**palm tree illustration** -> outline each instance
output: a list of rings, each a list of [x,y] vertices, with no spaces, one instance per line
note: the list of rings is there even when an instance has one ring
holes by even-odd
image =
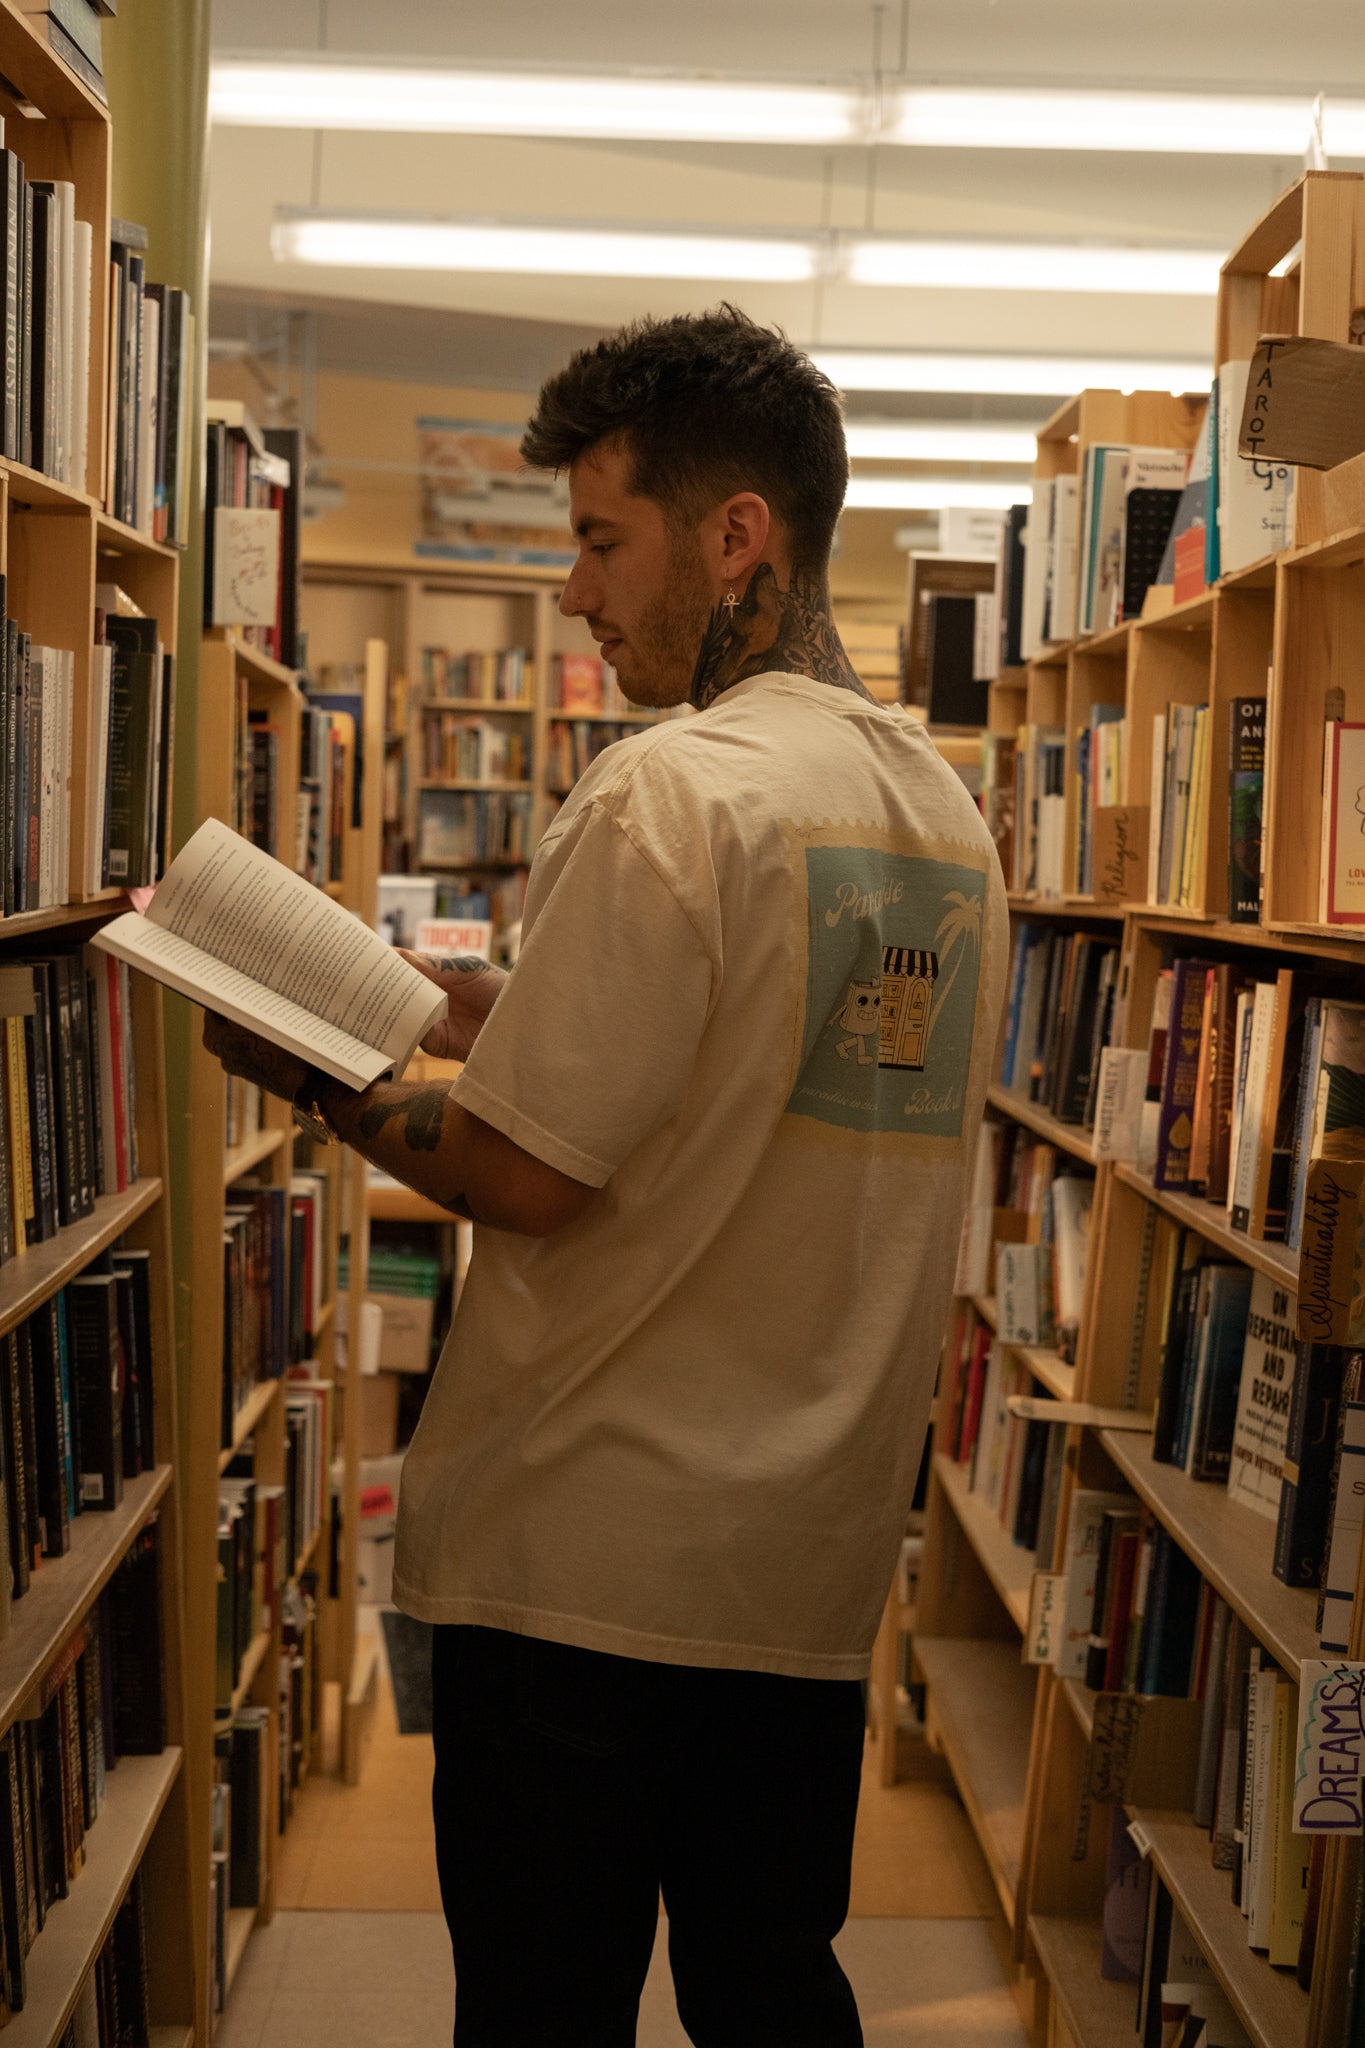
[[[940,977],[925,1036],[926,1057],[934,1027],[965,959],[979,949],[984,899],[955,890],[946,893],[944,900],[946,909],[935,936],[941,970],[946,969],[951,957],[951,969]]]

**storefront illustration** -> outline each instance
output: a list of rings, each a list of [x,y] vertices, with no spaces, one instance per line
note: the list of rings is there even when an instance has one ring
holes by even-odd
[[[883,948],[878,1059],[879,1066],[923,1071],[930,1028],[933,991],[939,968],[938,954],[924,949],[889,946]]]

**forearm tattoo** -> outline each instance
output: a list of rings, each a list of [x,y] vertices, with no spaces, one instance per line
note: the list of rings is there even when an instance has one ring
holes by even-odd
[[[827,581],[807,570],[794,569],[787,590],[781,588],[770,564],[759,564],[737,604],[719,603],[711,615],[694,670],[689,701],[702,710],[733,685],[748,677],[774,671],[802,675],[877,702],[853,669],[833,624]]]
[[[450,1100],[449,1089],[437,1086],[367,1103],[358,1118],[358,1130],[363,1140],[373,1143],[391,1120],[401,1114],[404,1118],[403,1136],[410,1151],[435,1151],[441,1138],[446,1107]]]

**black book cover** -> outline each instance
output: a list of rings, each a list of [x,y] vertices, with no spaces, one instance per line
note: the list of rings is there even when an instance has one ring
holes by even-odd
[[[50,1019],[51,1009],[48,963],[36,962],[32,964],[35,1011],[23,1020],[30,1113],[30,1146],[34,1178],[35,1224],[33,1235],[42,1242],[54,1236],[58,1225],[56,1129],[57,1117],[51,1055]]]
[[[103,105],[108,106],[108,96],[102,73],[95,65],[58,20],[50,14],[48,20],[48,40],[53,51]]]
[[[929,723],[973,727],[985,725],[989,683],[975,676],[976,597],[935,593],[929,599],[926,641],[926,667],[928,682],[927,717]]]
[[[1340,1347],[1303,1342],[1297,1348],[1288,1419],[1273,1565],[1274,1576],[1290,1586],[1316,1588],[1321,1584],[1329,1527],[1328,1512],[1346,1353]]]
[[[70,1020],[77,1202],[75,1214],[83,1219],[93,1214],[97,1189],[95,1158],[94,1110],[90,1048],[96,1013],[87,1000],[87,979],[82,959],[77,955],[66,955],[62,960],[67,986]]]
[[[18,1598],[26,1592],[30,1583],[31,1559],[27,1536],[28,1526],[27,1477],[23,1454],[23,1424],[15,1336],[11,1331],[0,1339],[0,1368],[4,1374],[4,1397],[0,1409],[0,1425],[3,1429],[8,1531],[13,1597]]]
[[[138,884],[150,873],[147,826],[150,814],[154,756],[157,665],[155,618],[122,618],[110,615],[105,620],[106,641],[113,647],[107,808],[110,841],[106,879],[113,884]]]
[[[27,1882],[19,1778],[15,1753],[16,1733],[12,1727],[0,1741],[0,1915],[3,1919],[5,1988],[10,2014],[23,2010],[26,1992],[25,1961],[29,1943]]]
[[[19,419],[20,459],[25,465],[34,466],[32,424],[33,344],[33,196],[31,188],[25,182],[22,194],[20,287],[21,324],[20,329],[20,346],[21,350]]]
[[[206,431],[206,459],[204,479],[203,623],[206,629],[214,625],[213,610],[216,509],[219,504],[229,502],[227,478],[228,453],[227,428],[220,422],[209,422]]]
[[[31,245],[31,326],[30,423],[31,467],[50,475],[54,469],[56,451],[52,443],[50,394],[57,345],[56,264],[57,207],[56,194],[37,183],[29,188],[32,212]]]
[[[125,1480],[137,1478],[146,1466],[142,1443],[142,1411],[140,1399],[140,1362],[138,1352],[139,1335],[136,1324],[131,1273],[115,1269],[117,1307],[123,1367],[121,1413],[122,1417],[122,1466]]]
[[[266,1729],[264,1716],[242,1715],[233,1725],[230,1771],[232,1828],[230,1854],[230,1906],[234,1909],[261,1905],[261,1823]]]
[[[20,1418],[24,1483],[26,1552],[32,1568],[36,1568],[43,1548],[43,1536],[39,1489],[36,1410],[31,1349],[31,1333],[26,1322],[15,1331],[14,1360],[19,1390]]]
[[[14,1221],[15,1195],[12,1179],[12,1169],[9,1092],[0,1073],[0,1264],[14,1257],[16,1247]],[[0,1025],[0,1067],[3,1067],[3,1025]]]
[[[284,493],[281,520],[282,532],[280,574],[280,644],[277,658],[286,667],[296,669],[300,666],[298,655],[299,631],[299,564],[301,560],[303,488],[305,468],[304,433],[300,427],[263,428],[263,439],[268,452],[289,462],[291,482]]]
[[[160,1754],[165,1745],[165,1719],[159,1564],[156,1523],[142,1528],[110,1582],[109,1607],[111,1649],[110,1683],[113,1705],[114,1752],[116,1756]]]
[[[128,381],[125,401],[128,409],[127,454],[124,481],[124,522],[135,526],[141,483],[141,422],[146,366],[144,362],[143,305],[145,286],[146,256],[142,253],[131,253],[128,266],[129,321]]]
[[[1108,1597],[1112,1586],[1111,1562],[1120,1528],[1120,1515],[1106,1511],[1100,1524],[1094,1570],[1094,1586],[1084,1678],[1085,1687],[1095,1691],[1102,1690],[1107,1658],[1108,1642],[1104,1627]]]
[[[1042,1484],[1050,1425],[1040,1421],[1030,1421],[1026,1425],[1020,1488],[1013,1538],[1015,1543],[1030,1551],[1036,1548]]]
[[[1123,557],[1124,584],[1120,617],[1125,620],[1140,618],[1147,590],[1158,576],[1168,540],[1183,493],[1181,489],[1139,486],[1126,494]]]
[[[4,913],[11,916],[16,908],[17,863],[15,853],[17,842],[17,792],[19,784],[22,731],[21,703],[23,651],[20,632],[16,622],[7,617],[5,623],[4,702],[4,727],[3,856],[0,861],[3,878]]]
[[[44,717],[51,715],[51,704],[45,709],[46,685],[46,664],[41,658],[33,659],[33,644],[30,638],[28,685],[25,698],[25,908],[40,908],[40,877],[42,809],[42,745]]]
[[[66,956],[58,956],[44,964],[51,1001],[49,1021],[54,1107],[54,1146],[57,1169],[57,1212],[60,1223],[67,1226],[84,1214],[80,1200],[74,1056],[68,963]]]
[[[138,1409],[138,1434],[143,1470],[151,1470],[155,1464],[155,1367],[153,1341],[151,1268],[151,1252],[144,1248],[118,1248],[113,1255],[113,1270],[120,1279],[126,1276],[130,1287],[131,1315],[136,1347],[136,1380],[135,1397]]]
[[[39,1815],[32,1723],[21,1721],[14,1724],[20,1782],[21,1822],[27,1869],[27,1889],[30,1912],[31,1939],[41,1932],[46,1919],[48,1895],[44,1852]]]
[[[85,1055],[86,1107],[91,1143],[92,1199],[116,1190],[116,1175],[113,1163],[105,1158],[102,1098],[101,1040],[96,982],[93,973],[81,968],[85,1020],[86,1024],[83,1042]]]
[[[1159,1381],[1153,1433],[1152,1455],[1154,1462],[1172,1463],[1182,1417],[1187,1337],[1193,1318],[1200,1272],[1206,1261],[1201,1258],[1188,1265],[1183,1264],[1188,1244],[1186,1233],[1181,1232],[1176,1247],[1177,1270],[1161,1351]]]
[[[147,2041],[150,2021],[146,1914],[142,1878],[140,1871],[135,1877],[116,1918],[113,1934],[113,1954],[119,2023],[118,2048],[136,2048]]]
[[[1263,789],[1264,785],[1266,698],[1237,698],[1230,708],[1228,917],[1231,922],[1257,923],[1260,917]]]
[[[44,1910],[68,1896],[69,1844],[67,1840],[66,1805],[62,1777],[60,1696],[51,1698],[36,1721],[27,1723],[32,1739],[39,1859],[42,1872]]]
[[[20,1335],[27,1333],[34,1397],[38,1500],[44,1535],[44,1555],[60,1556],[69,1549],[71,1512],[67,1481],[67,1447],[61,1368],[57,1300],[52,1297],[21,1326]]]
[[[162,653],[162,686],[160,694],[160,729],[156,749],[156,785],[153,804],[152,842],[148,853],[152,863],[151,881],[159,881],[170,863],[172,832],[171,805],[174,765],[176,665],[174,656],[167,650]]]
[[[114,1275],[85,1273],[69,1284],[68,1298],[73,1405],[77,1418],[76,1434],[80,1449],[79,1486],[82,1510],[111,1511],[123,1498],[121,1362],[117,1309],[117,1282]]]
[[[159,363],[157,367],[158,401],[155,459],[154,533],[157,538],[174,537],[171,506],[173,466],[178,452],[179,371],[183,326],[182,293],[174,287],[154,282],[147,284],[146,293],[160,308]]]
[[[29,636],[16,628],[10,674],[10,701],[13,737],[12,750],[13,771],[7,794],[7,820],[11,828],[7,844],[9,864],[12,871],[7,909],[19,912],[27,907],[27,814],[29,722],[27,709],[29,688]]]
[[[1099,940],[1084,939],[1076,968],[1066,1031],[1060,1051],[1056,1092],[1057,1114],[1061,1121],[1074,1124],[1082,1122],[1090,1090],[1093,1038],[1101,975],[1108,951]]]
[[[8,460],[20,460],[19,410],[22,392],[21,336],[22,314],[20,299],[22,269],[24,176],[21,161],[12,150],[0,150],[0,222],[3,226],[4,244],[0,275],[0,326],[2,330],[5,372],[3,409],[0,413],[0,449]]]

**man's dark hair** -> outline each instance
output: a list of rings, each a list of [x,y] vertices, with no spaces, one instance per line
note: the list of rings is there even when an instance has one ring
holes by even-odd
[[[783,335],[726,303],[707,313],[636,321],[579,353],[543,387],[520,447],[524,461],[535,469],[563,471],[588,449],[605,442],[619,446],[630,456],[630,489],[658,501],[674,526],[694,526],[715,504],[742,490],[760,493],[787,532],[795,566],[824,570],[848,483],[848,462],[841,406],[833,384]]]

